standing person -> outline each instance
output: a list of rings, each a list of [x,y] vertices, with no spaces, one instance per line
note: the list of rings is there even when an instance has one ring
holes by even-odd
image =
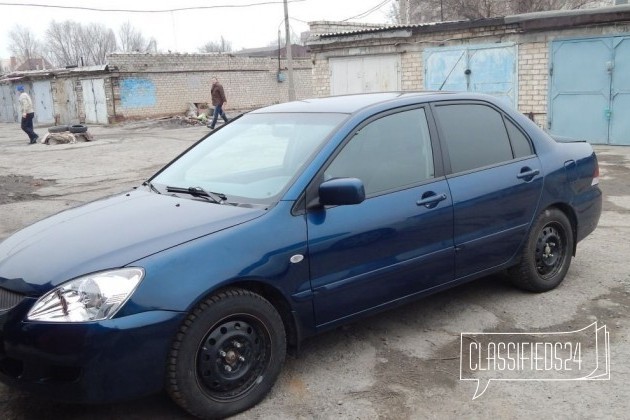
[[[22,115],[21,120],[21,127],[24,132],[28,135],[30,140],[29,144],[35,144],[39,137],[33,130],[33,124],[34,112],[31,98],[25,91],[23,85],[17,85],[17,91],[20,92],[19,101]]]
[[[211,129],[214,129],[219,115],[220,115],[227,124],[228,120],[223,110],[223,107],[227,102],[223,87],[218,81],[217,77],[212,77],[212,83],[211,94],[212,104],[214,107],[213,118],[211,124],[207,126]]]

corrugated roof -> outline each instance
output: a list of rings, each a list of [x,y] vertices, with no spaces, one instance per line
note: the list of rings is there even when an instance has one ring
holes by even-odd
[[[12,80],[18,78],[23,78],[27,77],[34,78],[48,77],[48,76],[78,73],[97,73],[109,71],[109,67],[108,63],[103,65],[88,66],[82,67],[60,68],[42,70],[16,71],[6,74],[4,78],[0,79],[0,82]]]
[[[345,31],[332,32],[313,35],[313,39],[357,35],[398,30],[429,29],[449,29],[453,27],[468,26],[472,26],[476,27],[500,24],[507,24],[556,19],[570,18],[577,17],[596,20],[601,20],[597,16],[606,15],[614,15],[630,13],[630,5],[619,5],[610,7],[583,9],[547,11],[480,19],[476,20],[466,20],[448,21],[412,24],[385,24],[379,27],[370,27]]]
[[[465,22],[463,21],[445,21],[441,22],[420,23],[416,24],[386,24],[380,27],[371,27],[365,28],[346,31],[342,31],[318,34],[314,36],[323,37],[327,37],[352,35],[359,34],[376,32],[400,29],[404,30],[425,27],[430,27],[442,24],[458,22]]]

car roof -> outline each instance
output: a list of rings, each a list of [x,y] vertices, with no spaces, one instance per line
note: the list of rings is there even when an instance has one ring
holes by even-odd
[[[438,91],[425,91],[423,92],[389,92],[356,94],[306,99],[269,106],[252,111],[252,113],[290,113],[294,112],[323,113],[327,112],[334,113],[344,113],[351,114],[363,109],[371,106],[388,104],[397,105],[400,103],[419,102],[425,102],[448,99],[476,99],[493,100],[487,95],[481,94]]]

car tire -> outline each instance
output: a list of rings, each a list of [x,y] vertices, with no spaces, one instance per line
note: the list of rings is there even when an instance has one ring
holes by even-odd
[[[534,224],[528,236],[527,242],[523,248],[520,263],[507,271],[511,281],[517,286],[528,291],[541,292],[552,290],[562,282],[570,266],[574,244],[573,230],[570,221],[563,212],[555,208],[550,208],[541,213]]]
[[[76,125],[73,125],[68,127],[69,131],[74,134],[83,133],[87,132],[88,128],[87,126],[80,124]]]
[[[49,127],[48,130],[49,133],[60,133],[65,132],[69,130],[69,127],[66,125],[61,125],[57,126]]]
[[[233,415],[249,408],[261,401],[271,389],[280,371],[286,355],[286,336],[283,321],[274,306],[261,296],[243,289],[229,289],[205,299],[187,315],[173,341],[167,362],[166,379],[166,389],[173,400],[192,415],[202,418],[221,418]]]

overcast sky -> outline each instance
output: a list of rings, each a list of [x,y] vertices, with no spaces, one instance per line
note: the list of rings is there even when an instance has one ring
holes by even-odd
[[[44,40],[45,31],[52,20],[61,21],[68,20],[103,23],[117,32],[120,25],[128,20],[148,38],[153,37],[162,51],[194,52],[207,42],[219,40],[221,36],[232,43],[233,49],[262,47],[277,38],[279,27],[284,33],[282,0],[118,0],[0,0],[0,58],[6,59],[11,55],[8,46],[8,32],[17,24],[30,28],[40,40]],[[289,11],[291,27],[298,34],[309,29],[305,22],[321,20],[337,21],[353,17],[368,11],[382,4],[384,0],[290,0]],[[231,6],[264,3],[272,4],[244,7],[220,8],[154,13],[113,12],[35,7],[24,6],[28,3],[33,4],[106,9],[156,10],[227,5]],[[369,15],[351,21],[385,23],[393,0],[389,0]]]

